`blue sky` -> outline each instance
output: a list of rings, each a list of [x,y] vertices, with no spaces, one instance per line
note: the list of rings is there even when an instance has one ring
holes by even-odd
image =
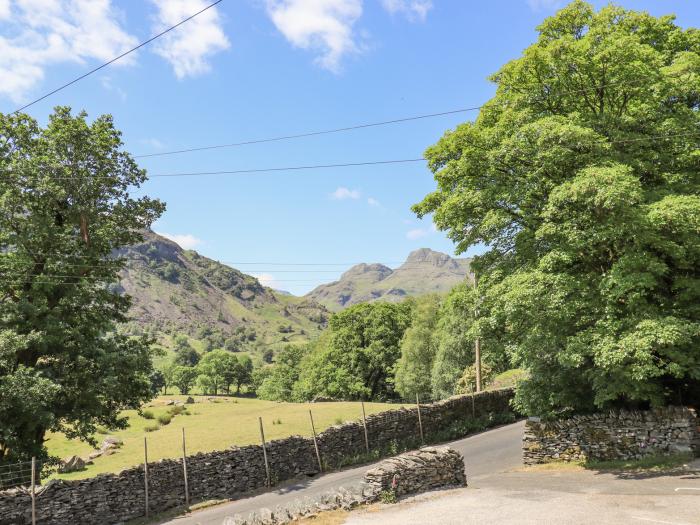
[[[54,105],[65,104],[92,114],[112,113],[128,150],[137,155],[347,126],[480,105],[495,91],[486,78],[536,39],[535,25],[565,3],[548,0],[495,0],[487,2],[447,0],[224,0],[220,5],[149,46],[27,110],[43,123]],[[222,176],[153,178],[142,191],[166,201],[169,209],[153,228],[204,254],[262,277],[265,283],[300,294],[337,277],[352,262],[380,262],[396,267],[410,251],[424,246],[453,254],[453,243],[411,213],[409,207],[434,188],[432,176],[422,163]],[[0,0],[0,111],[9,112],[208,5],[202,0]],[[153,174],[258,168],[416,158],[446,130],[473,116],[461,114],[345,133],[139,160]],[[693,0],[625,0],[622,5],[659,14],[676,13],[681,26],[700,26],[700,6]]]

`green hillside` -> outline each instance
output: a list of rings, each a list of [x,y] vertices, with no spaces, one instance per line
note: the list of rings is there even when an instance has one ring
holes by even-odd
[[[257,279],[190,250],[183,250],[179,245],[152,232],[146,232],[144,242],[121,251],[119,255],[127,258],[127,266],[121,275],[120,288],[134,299],[130,313],[132,319],[127,328],[132,333],[151,332],[165,348],[169,347],[173,336],[180,334],[190,337],[196,348],[223,347],[236,351],[261,352],[268,348],[275,350],[288,342],[305,342],[325,328],[329,313],[324,307],[307,298],[300,298],[280,293],[261,285]]]

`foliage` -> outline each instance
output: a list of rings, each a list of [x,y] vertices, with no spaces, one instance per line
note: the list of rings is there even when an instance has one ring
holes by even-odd
[[[676,27],[671,16],[658,18],[610,5],[596,13],[589,4],[576,0],[539,26],[539,40],[492,77],[497,86],[496,96],[486,104],[475,122],[466,123],[449,132],[425,153],[439,187],[413,208],[421,216],[432,212],[435,224],[457,243],[458,253],[481,242],[490,250],[473,262],[483,299],[479,332],[504,339],[515,365],[527,369],[530,375],[518,388],[516,404],[527,413],[551,416],[611,407],[687,402],[700,399],[700,216],[698,134],[700,95],[700,32]]]
[[[435,294],[430,294],[417,299],[410,327],[405,331],[401,344],[401,356],[396,365],[395,378],[395,386],[398,393],[405,399],[414,399],[417,394],[424,399],[431,397],[431,374],[436,352],[436,342],[434,334],[438,320],[438,315],[441,301],[439,296]]]
[[[460,394],[468,394],[475,393],[477,389],[476,365],[475,363],[465,368],[462,375],[457,382],[455,389],[455,393]],[[481,371],[482,388],[488,386],[494,378],[495,374],[492,368],[488,364],[482,362]]]
[[[124,261],[112,255],[121,248],[141,241],[142,234],[164,210],[164,204],[146,197],[132,198],[129,190],[144,183],[147,175],[122,148],[120,135],[109,116],[102,116],[88,124],[85,112],[72,116],[69,108],[58,107],[44,129],[25,114],[0,115],[0,268],[0,429],[0,462],[45,456],[44,437],[48,430],[61,430],[72,437],[90,440],[98,425],[120,429],[128,423],[118,415],[123,408],[136,408],[151,397],[149,341],[146,337],[128,337],[115,328],[125,322],[130,300],[109,285],[116,283]]]
[[[412,300],[397,304],[387,303],[368,303],[356,305],[332,316],[327,331],[319,340],[313,349],[303,360],[300,377],[294,389],[295,398],[309,400],[319,396],[332,399],[363,399],[382,400],[396,397],[393,386],[393,368],[400,355],[400,341],[411,322]]]
[[[198,382],[204,392],[216,395],[222,390],[228,394],[232,384],[236,384],[238,393],[242,385],[251,383],[252,379],[253,364],[249,357],[244,355],[238,356],[232,353],[222,349],[217,349],[205,354],[197,366]]]
[[[300,365],[303,358],[309,350],[309,347],[305,345],[287,345],[277,354],[274,365],[266,368],[267,371],[262,378],[259,378],[256,388],[256,394],[262,399],[277,401],[291,401],[293,388],[299,377],[300,371]]]
[[[191,388],[195,383],[198,375],[198,371],[196,368],[188,366],[175,366],[173,369],[173,375],[172,384],[177,387],[181,394],[188,395]]]

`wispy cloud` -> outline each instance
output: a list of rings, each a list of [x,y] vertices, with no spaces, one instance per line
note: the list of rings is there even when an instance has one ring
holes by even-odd
[[[257,279],[264,286],[269,287],[274,289],[278,289],[280,284],[272,274],[266,273],[254,273],[250,274]]]
[[[339,71],[343,57],[360,51],[360,46],[357,42],[357,36],[354,32],[353,26],[362,14],[362,0],[266,0],[267,12],[276,27],[293,46],[303,49],[317,52],[316,64],[335,73]]]
[[[433,3],[432,0],[381,0],[382,5],[386,11],[393,15],[398,14],[404,15],[409,21],[425,21],[428,13],[433,7]]]
[[[433,222],[428,226],[411,229],[406,233],[406,237],[410,240],[415,240],[431,235],[435,234],[438,230],[435,224]],[[412,221],[404,221],[404,223],[408,224]]]
[[[530,8],[531,9],[536,12],[549,9],[556,9],[562,6],[563,3],[562,0],[526,0]]]
[[[100,79],[102,85],[105,90],[115,93],[122,101],[125,101],[127,97],[127,93],[120,87],[114,84],[110,76],[101,76]]]
[[[159,235],[168,239],[176,243],[184,249],[193,249],[202,244],[203,240],[200,239],[193,235],[189,234],[173,234],[162,232],[154,232]]]
[[[230,43],[223,30],[221,21],[217,8],[213,7],[202,13],[189,21],[184,29],[179,28],[159,39],[155,44],[154,50],[171,64],[178,79],[182,79],[189,76],[195,76],[209,71],[211,66],[207,60],[213,55],[229,48]],[[160,31],[169,26],[176,24],[196,12],[206,7],[210,2],[203,0],[151,0],[158,9],[154,30]]]
[[[156,138],[147,138],[140,140],[141,144],[148,146],[154,149],[163,149],[165,148],[165,144],[163,142]]]
[[[90,59],[108,60],[136,45],[137,39],[122,28],[123,14],[113,7],[111,0],[16,0],[12,2],[0,0],[0,18],[4,24],[4,35],[0,37],[0,94],[17,103],[24,101],[33,88],[42,81],[47,67],[63,63],[83,63]],[[135,56],[129,55],[114,65],[121,66],[133,63]]]
[[[376,199],[372,197],[368,197],[367,202],[370,206],[378,207],[380,206],[380,202]]]
[[[345,187],[338,187],[334,192],[330,194],[331,198],[335,200],[358,199],[360,198],[361,194],[359,190],[352,190]]]

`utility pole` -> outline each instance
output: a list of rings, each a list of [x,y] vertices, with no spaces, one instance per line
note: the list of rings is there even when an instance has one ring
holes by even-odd
[[[476,393],[481,392],[482,388],[481,359],[481,354],[480,339],[477,334],[474,345],[475,353],[476,384]],[[475,301],[474,318],[475,323],[478,319],[479,314],[478,305],[479,301],[478,290],[478,285],[476,272],[474,272],[473,277],[474,288],[476,297]]]

